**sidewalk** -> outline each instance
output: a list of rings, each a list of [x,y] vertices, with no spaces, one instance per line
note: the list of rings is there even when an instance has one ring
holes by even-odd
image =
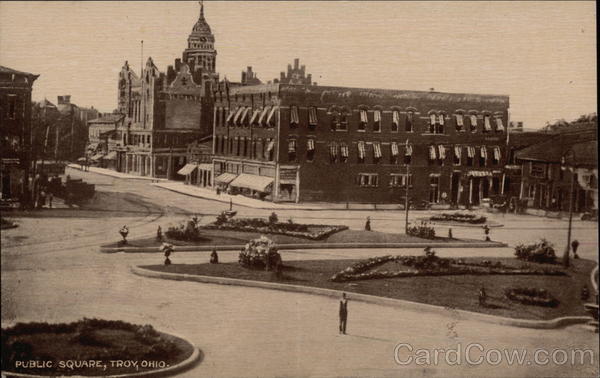
[[[70,168],[82,171],[89,171],[90,172],[117,178],[127,179],[131,179],[146,180],[154,182],[155,181],[159,182],[162,181],[169,181],[166,179],[156,178],[144,176],[133,175],[115,171],[110,169],[95,167],[87,167],[87,170],[82,169],[81,165],[72,163],[67,165]]]

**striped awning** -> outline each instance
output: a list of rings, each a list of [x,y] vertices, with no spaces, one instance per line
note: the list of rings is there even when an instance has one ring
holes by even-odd
[[[491,128],[490,117],[491,116],[488,115],[484,116],[484,129],[487,131],[491,131]]]
[[[338,147],[337,143],[333,142],[329,145],[330,158],[335,159],[337,156]]]
[[[381,111],[379,110],[375,110],[374,113],[374,122],[376,123],[381,122]]]
[[[177,174],[185,176],[191,174],[198,166],[195,164],[189,163],[187,164],[177,172]]]
[[[317,124],[317,109],[314,107],[310,107],[309,110],[309,125],[314,126],[318,125]]]
[[[436,147],[434,145],[430,145],[432,146],[429,146],[429,159],[431,160],[435,160],[437,155],[436,152]]]
[[[357,144],[358,150],[358,154],[360,159],[364,159],[365,155],[365,143],[363,142],[358,142],[358,146]]]
[[[393,112],[393,117],[392,115],[393,121],[392,119],[393,124],[397,127],[399,127],[400,121],[400,115],[399,111],[395,110]]]
[[[222,173],[222,174],[215,178],[215,181],[223,183],[228,184],[234,180],[237,176],[236,174],[230,173]]]
[[[291,107],[290,116],[290,123],[295,124],[299,124],[299,119],[298,108],[297,106],[293,106]]]
[[[391,145],[391,155],[394,156],[398,156],[399,154],[398,144],[396,142],[392,142]]]
[[[231,186],[245,188],[261,192],[266,192],[268,187],[272,184],[274,179],[271,177],[261,176],[249,174],[242,173],[230,183]]]
[[[456,119],[456,122],[457,126],[462,127],[464,123],[463,119],[463,115],[461,114],[457,114],[455,115]]]
[[[239,124],[238,121],[240,118],[245,109],[244,107],[239,107],[236,112],[234,117],[233,122],[235,124]]]
[[[253,125],[256,123],[258,123],[258,120],[260,116],[261,112],[260,110],[255,110],[253,113],[252,118],[251,116],[250,124]]]
[[[266,122],[267,126],[273,125],[272,124],[273,120],[273,116],[274,116],[276,111],[278,108],[277,106],[273,106],[270,112]]]
[[[405,147],[405,156],[412,156],[413,150],[413,149],[412,145],[408,144],[406,144]]]
[[[490,171],[469,171],[467,175],[467,176],[474,177],[489,177],[493,176],[493,173]]]
[[[343,143],[340,147],[341,156],[344,158],[348,158],[349,154],[349,150],[348,145],[344,144]]]
[[[315,148],[314,139],[308,139],[307,142],[307,150],[309,151],[313,151]]]
[[[364,110],[360,110],[360,122],[365,124],[368,123],[368,118],[367,111],[363,109]]]
[[[438,155],[440,160],[444,160],[446,157],[446,148],[442,145],[438,145]]]
[[[110,151],[104,158],[104,159],[109,160],[115,160],[117,157],[117,152],[115,151]]]
[[[381,145],[378,143],[373,143],[373,147],[374,157],[377,158],[377,159],[382,157]]]
[[[236,113],[237,112],[237,108],[235,111],[232,111],[230,110],[229,114],[226,120],[226,123],[229,124]]]
[[[440,125],[444,125],[444,114],[441,114],[438,116],[439,122]]]

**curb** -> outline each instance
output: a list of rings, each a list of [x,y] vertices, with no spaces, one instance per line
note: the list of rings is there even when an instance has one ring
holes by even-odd
[[[188,358],[174,365],[158,370],[148,371],[133,373],[114,375],[84,376],[88,378],[100,377],[109,378],[144,377],[162,377],[171,376],[191,368],[197,364],[202,362],[204,358],[203,352],[187,339],[181,336],[170,333],[159,331],[164,334],[182,339],[193,347],[193,352]],[[1,371],[2,377],[44,377],[44,375],[37,375],[20,373],[16,373],[5,371]],[[68,377],[81,377],[83,376],[71,375]]]
[[[282,250],[309,249],[352,249],[361,248],[365,249],[390,248],[423,248],[428,246],[434,248],[504,248],[509,246],[505,243],[497,242],[451,243],[428,243],[417,242],[413,243],[321,243],[299,244],[278,244],[277,249]],[[187,252],[210,251],[214,249],[221,251],[235,250],[239,251],[240,249],[245,247],[245,244],[236,244],[232,245],[224,245],[178,246],[174,246],[176,252]],[[115,253],[119,252],[132,253],[159,253],[159,246],[154,247],[100,247],[100,252],[105,253]]]
[[[504,224],[498,223],[497,222],[489,223],[488,222],[481,224],[474,224],[455,222],[433,221],[428,218],[417,218],[417,220],[426,222],[431,224],[443,226],[463,227],[468,228],[481,228],[485,225],[491,228],[497,228],[504,227]]]
[[[76,164],[70,163],[72,164],[67,164],[67,167],[84,172],[88,172],[102,175],[114,178],[120,179],[143,180],[150,181],[155,182],[153,181],[166,182],[170,180],[160,178],[155,178],[144,176],[137,176],[128,174],[124,174],[125,176],[118,175],[100,171],[90,170],[86,171],[82,169]],[[116,172],[119,173],[121,172]]]
[[[354,300],[366,303],[382,305],[417,311],[424,311],[452,317],[458,320],[463,319],[473,320],[508,326],[538,329],[550,329],[562,327],[569,325],[587,323],[593,317],[581,316],[574,316],[562,317],[549,320],[536,320],[509,318],[485,314],[445,307],[397,299],[350,292],[345,292],[348,298]],[[191,281],[214,284],[242,286],[295,292],[339,298],[342,291],[314,287],[283,284],[269,282],[234,279],[230,278],[159,272],[154,271],[135,266],[130,266],[131,272],[144,277],[185,281]]]

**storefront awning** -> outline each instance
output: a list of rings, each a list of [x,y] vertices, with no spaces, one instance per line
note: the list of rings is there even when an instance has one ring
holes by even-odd
[[[489,171],[469,171],[467,175],[467,176],[476,177],[492,177],[493,175],[493,173]]]
[[[77,162],[82,163],[84,163],[88,160],[84,157],[81,157],[77,159]]]
[[[206,171],[211,171],[213,170],[213,166],[214,165],[205,163],[203,164],[198,164],[198,169]]]
[[[90,158],[92,159],[90,160],[97,161],[103,158],[105,155],[101,153],[97,154],[96,154]]]
[[[260,176],[249,174],[240,174],[236,179],[232,181],[230,185],[236,187],[248,188],[249,189],[261,192],[266,192],[267,187],[273,183],[273,178],[264,176]]]
[[[228,184],[234,180],[237,176],[237,175],[230,173],[224,173],[215,178],[215,181],[222,183]]]
[[[197,165],[195,164],[187,164],[177,172],[179,175],[183,175],[183,176],[191,174],[197,167]]]
[[[104,158],[104,159],[109,160],[116,160],[117,156],[117,152],[115,151],[110,151]]]

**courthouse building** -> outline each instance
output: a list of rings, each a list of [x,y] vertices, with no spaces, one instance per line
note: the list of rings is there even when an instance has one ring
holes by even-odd
[[[506,161],[506,126],[508,122],[509,97],[505,96],[319,86],[308,84],[273,83],[231,88],[221,84],[214,92],[214,130],[213,141],[215,185],[227,190],[274,201],[309,201],[387,203],[403,203],[407,184],[412,202],[472,205],[480,204],[481,199],[501,195],[503,191],[503,167]]]

